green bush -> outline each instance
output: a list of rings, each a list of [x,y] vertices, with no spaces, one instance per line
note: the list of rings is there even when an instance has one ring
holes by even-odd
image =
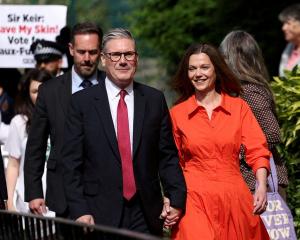
[[[300,67],[296,67],[291,71],[286,71],[284,77],[274,77],[274,80],[271,85],[274,93],[277,106],[277,111],[281,129],[283,144],[279,146],[279,150],[284,160],[285,160],[289,175],[289,185],[287,191],[288,196],[287,201],[294,217],[294,221],[296,229],[297,236],[300,236],[300,130]]]

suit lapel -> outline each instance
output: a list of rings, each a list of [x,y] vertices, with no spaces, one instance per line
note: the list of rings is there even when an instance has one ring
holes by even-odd
[[[59,83],[61,87],[58,90],[58,91],[60,102],[64,113],[66,116],[68,105],[70,101],[72,93],[71,86],[72,88],[71,83],[72,81],[71,72],[66,72],[61,78],[56,80],[61,82]]]
[[[61,79],[57,79],[60,81],[61,85],[61,86],[59,89],[59,97],[62,107],[64,114],[66,114],[67,113],[68,105],[70,101],[72,93],[72,76],[71,71],[69,71],[62,76]],[[101,71],[98,70],[98,75],[97,79],[99,83],[104,81],[106,76],[105,72]]]
[[[105,81],[100,81],[97,87],[95,87],[95,95],[94,99],[95,107],[100,118],[102,122],[104,131],[112,149],[117,158],[119,163],[120,163],[120,155],[119,153],[117,140],[110,109],[108,98],[105,86]]]
[[[98,83],[101,82],[105,81],[106,75],[107,74],[103,71],[97,70],[98,71],[97,76]]]
[[[141,137],[143,125],[143,122],[145,113],[145,109],[146,101],[143,93],[139,87],[140,86],[136,83],[134,83],[134,115],[133,134],[133,160],[134,158],[136,153]]]

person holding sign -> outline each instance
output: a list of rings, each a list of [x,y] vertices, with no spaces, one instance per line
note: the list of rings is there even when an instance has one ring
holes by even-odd
[[[24,169],[25,191],[25,200],[29,202],[29,206],[32,212],[36,214],[44,214],[46,205],[60,217],[67,217],[68,215],[62,176],[63,170],[62,165],[61,152],[63,141],[64,124],[71,95],[76,92],[92,85],[98,84],[98,81],[103,81],[105,74],[97,69],[100,57],[102,30],[95,24],[86,22],[77,24],[73,27],[71,41],[69,45],[70,52],[74,59],[74,65],[71,70],[63,75],[48,81],[39,88],[39,94],[33,116],[26,149]],[[45,163],[45,154],[47,145],[47,141],[49,134],[51,146],[50,155],[47,164],[47,189],[46,196],[43,195],[41,178]]]

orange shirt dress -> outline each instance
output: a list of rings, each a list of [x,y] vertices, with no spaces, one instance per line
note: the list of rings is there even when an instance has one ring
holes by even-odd
[[[269,170],[269,159],[270,155],[264,135],[247,103],[240,98],[234,98],[222,93],[221,105],[214,109],[210,121],[205,109],[197,104],[194,94],[187,100],[173,107],[170,111],[173,125],[173,132],[187,186],[187,202],[185,214],[172,230],[172,239],[181,240],[262,240],[270,239],[268,234],[259,216],[253,214],[253,197],[242,177],[239,165],[239,152],[241,144],[246,145],[246,156],[247,162],[254,172],[259,168],[263,167]]]

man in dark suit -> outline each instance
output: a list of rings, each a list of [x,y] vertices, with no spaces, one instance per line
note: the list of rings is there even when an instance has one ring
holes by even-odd
[[[138,57],[135,46],[135,42],[129,31],[122,29],[113,29],[103,37],[101,60],[107,75],[104,81],[82,93],[75,94],[72,98],[65,126],[65,137],[62,156],[64,165],[64,185],[71,218],[90,224],[98,223],[161,236],[164,222],[167,227],[173,225],[177,221],[185,207],[186,189],[184,178],[180,167],[176,148],[173,139],[168,110],[163,93],[155,89],[133,81],[134,76],[137,66]],[[162,190],[165,196],[167,206],[163,204]],[[161,191],[160,182],[163,188]],[[161,218],[166,217],[165,221]]]
[[[25,200],[29,202],[29,206],[32,212],[36,214],[43,214],[46,210],[46,205],[59,216],[64,217],[68,215],[66,202],[62,179],[62,166],[61,151],[63,140],[64,124],[67,110],[72,94],[89,86],[94,85],[105,78],[104,73],[97,70],[98,64],[100,59],[102,32],[100,28],[92,23],[82,23],[74,26],[72,34],[72,38],[69,47],[70,52],[74,59],[74,65],[71,71],[61,76],[52,79],[41,85],[32,120],[26,148],[24,168],[25,192]],[[49,136],[51,148],[49,157],[47,161],[47,180],[46,203],[45,203],[42,186],[42,177],[46,160],[47,141]]]
[[[5,204],[7,199],[7,193],[6,182],[5,178],[4,163],[2,158],[1,147],[0,149],[0,209],[4,209],[6,208]]]

